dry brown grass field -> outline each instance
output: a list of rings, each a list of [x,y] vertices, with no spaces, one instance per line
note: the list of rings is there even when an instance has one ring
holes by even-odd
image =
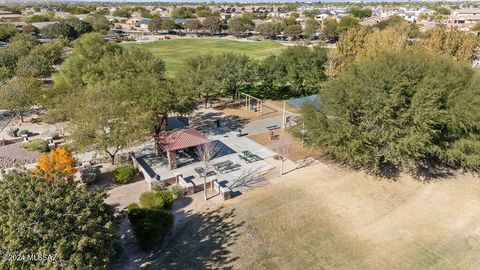
[[[295,170],[281,178],[271,179],[271,185],[255,189],[225,203],[218,208],[206,209],[201,213],[193,214],[189,223],[159,257],[150,265],[150,269],[451,269],[480,269],[480,180],[478,176],[465,174],[424,184],[404,175],[395,181],[381,180],[363,173],[324,165],[320,163],[306,168]]]

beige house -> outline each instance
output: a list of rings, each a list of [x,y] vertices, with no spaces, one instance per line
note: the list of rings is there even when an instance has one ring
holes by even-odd
[[[464,9],[459,9],[452,12],[451,16],[448,18],[447,23],[452,24],[471,24],[480,22],[480,8],[462,8]]]

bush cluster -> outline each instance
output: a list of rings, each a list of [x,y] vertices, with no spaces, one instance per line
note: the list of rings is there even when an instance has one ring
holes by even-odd
[[[95,181],[99,174],[100,176],[100,168],[96,166],[92,167],[88,167],[82,170],[81,171],[81,182],[86,184],[90,184],[95,182]]]
[[[141,207],[137,204],[132,204],[128,206],[128,218],[132,225],[135,237],[140,247],[146,250],[150,249],[162,241],[165,235],[174,223],[174,214],[167,208],[151,208]]]
[[[135,175],[136,171],[134,167],[129,165],[125,165],[127,166],[122,166],[117,168],[112,171],[113,180],[115,183],[122,184],[126,184],[132,181],[132,180]]]
[[[174,199],[179,199],[184,197],[185,195],[185,188],[180,185],[176,184],[170,186],[169,189],[172,194]]]
[[[140,197],[140,205],[136,204],[132,204],[128,206],[128,218],[132,225],[136,239],[140,247],[146,250],[150,249],[163,240],[163,238],[173,224],[174,222],[174,216],[171,211],[173,203],[173,196],[171,192],[167,190],[160,191],[152,191],[144,192]]]
[[[23,144],[23,147],[26,149],[31,151],[46,152],[48,151],[48,146],[47,142],[41,139],[35,139],[33,140],[32,140]]]
[[[165,182],[163,181],[153,181],[151,184],[151,189],[154,191],[158,191],[167,190],[167,186]]]
[[[164,191],[148,191],[141,194],[140,199],[140,205],[145,208],[156,209],[162,209],[171,210],[173,205],[173,197],[172,192],[166,190]]]

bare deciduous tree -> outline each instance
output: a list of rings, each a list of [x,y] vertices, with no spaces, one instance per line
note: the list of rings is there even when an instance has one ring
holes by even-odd
[[[210,142],[197,147],[196,152],[200,160],[201,166],[203,170],[202,176],[204,181],[204,196],[205,200],[207,200],[207,196],[206,185],[208,174],[212,167],[212,160],[216,155],[219,151],[219,148],[212,142]]]

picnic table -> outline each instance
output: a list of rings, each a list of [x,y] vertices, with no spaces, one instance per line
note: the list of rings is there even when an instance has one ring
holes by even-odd
[[[262,159],[257,155],[254,154],[247,150],[248,151],[242,151],[242,154],[238,156],[242,159],[246,161],[248,163],[254,162]]]
[[[232,161],[228,160],[226,161],[220,162],[213,165],[213,166],[218,172],[222,174],[224,173],[233,171],[238,169],[242,166],[239,164],[234,164]]]
[[[225,160],[227,161],[220,162],[213,165],[214,169],[221,173],[223,173],[224,170],[230,166],[234,165],[233,164],[233,162],[229,160]]]

